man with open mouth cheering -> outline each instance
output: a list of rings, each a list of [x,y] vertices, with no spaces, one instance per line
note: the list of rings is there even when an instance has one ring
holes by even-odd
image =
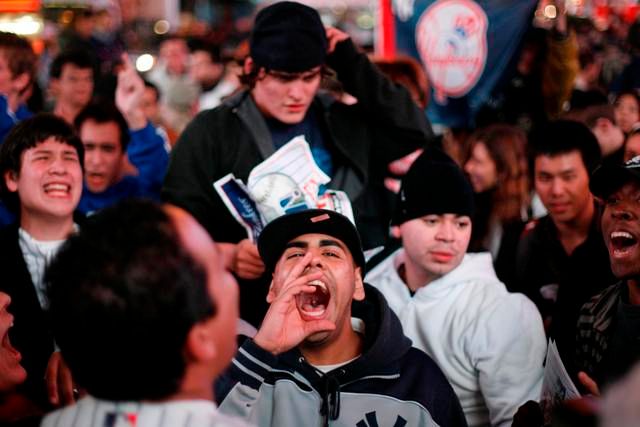
[[[312,209],[278,217],[266,226],[259,238],[258,249],[267,269],[272,272],[272,281],[267,297],[270,307],[257,334],[241,346],[225,379],[219,383],[218,396],[222,397],[220,411],[242,416],[260,426],[324,425],[341,426],[370,425],[466,425],[460,404],[442,372],[427,355],[411,346],[411,342],[403,333],[398,319],[390,310],[380,293],[363,282],[364,258],[357,229],[347,218],[333,211]]]
[[[639,244],[640,234],[640,157],[636,157],[621,165],[604,165],[595,171],[591,179],[591,192],[603,201],[602,232],[608,251],[612,270],[615,276],[620,279],[618,283],[607,288],[582,307],[578,320],[576,353],[577,367],[583,371],[578,375],[581,382],[593,393],[598,393],[597,386],[602,386],[618,379],[629,371],[634,362],[640,361],[640,248]]]

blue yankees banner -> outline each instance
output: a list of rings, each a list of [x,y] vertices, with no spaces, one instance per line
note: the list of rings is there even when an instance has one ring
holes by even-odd
[[[523,36],[529,27],[538,0],[393,0],[395,18],[397,50],[420,59],[428,75],[431,87],[431,100],[427,113],[433,123],[449,126],[470,126],[476,112],[486,101],[494,88],[503,76],[518,49]]]

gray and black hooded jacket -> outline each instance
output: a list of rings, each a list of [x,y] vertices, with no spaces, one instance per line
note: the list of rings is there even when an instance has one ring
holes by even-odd
[[[466,426],[465,418],[456,395],[441,371],[432,359],[421,351],[411,346],[411,340],[403,334],[399,321],[380,293],[366,284],[366,298],[363,302],[353,301],[352,316],[363,320],[365,325],[363,354],[353,361],[326,374],[320,372],[308,363],[297,348],[276,356],[259,347],[251,340],[247,340],[240,348],[229,370],[219,381],[216,396],[221,400],[220,411],[242,417],[259,426],[342,426],[347,427],[402,426]]]

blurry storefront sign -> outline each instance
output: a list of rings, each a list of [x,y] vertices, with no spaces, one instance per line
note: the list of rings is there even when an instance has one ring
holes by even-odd
[[[37,14],[33,14],[27,13],[23,14],[5,13],[0,13],[0,31],[14,33],[23,36],[34,36],[40,34],[44,26],[42,18]]]
[[[34,13],[39,11],[41,2],[38,0],[2,0],[0,3],[0,12],[30,12]]]
[[[39,15],[41,4],[40,0],[0,0],[0,31],[13,33],[25,36],[38,36],[42,31],[44,26],[42,17]]]

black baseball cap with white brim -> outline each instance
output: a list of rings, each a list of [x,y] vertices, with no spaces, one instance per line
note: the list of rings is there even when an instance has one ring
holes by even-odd
[[[318,209],[308,209],[281,216],[268,223],[261,233],[258,239],[258,251],[268,270],[273,271],[278,261],[284,252],[288,243],[297,237],[307,234],[324,234],[340,240],[350,252],[356,265],[364,269],[365,259],[359,235],[355,226],[347,217],[332,210]]]
[[[620,188],[629,181],[636,181],[640,182],[640,156],[636,156],[623,164],[604,164],[598,167],[593,173],[590,180],[590,189],[594,196],[604,199]]]

